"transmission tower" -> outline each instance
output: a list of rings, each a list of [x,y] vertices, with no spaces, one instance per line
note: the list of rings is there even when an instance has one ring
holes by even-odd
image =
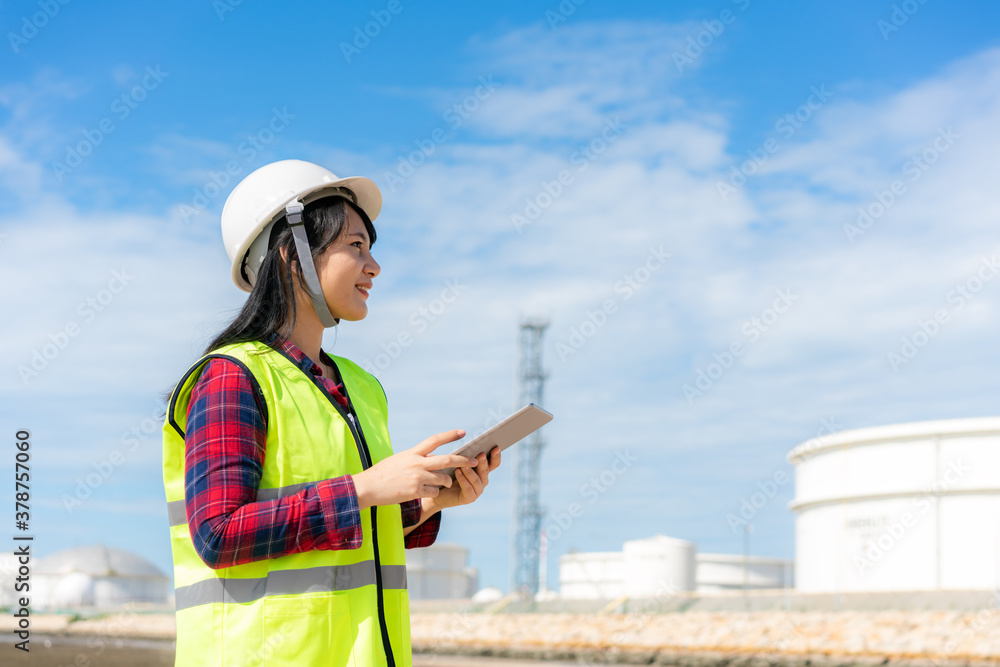
[[[517,457],[513,496],[514,500],[513,513],[515,532],[512,548],[511,592],[531,596],[538,592],[540,540],[542,512],[539,502],[539,471],[540,456],[544,443],[539,429],[517,445]],[[532,402],[544,408],[543,392],[546,375],[542,366],[542,337],[549,322],[542,320],[524,320],[520,326],[519,400],[517,408]]]

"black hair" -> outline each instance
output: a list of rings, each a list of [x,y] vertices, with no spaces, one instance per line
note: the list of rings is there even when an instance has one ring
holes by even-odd
[[[271,228],[267,251],[249,296],[237,315],[205,348],[204,355],[227,344],[268,340],[275,332],[286,339],[294,327],[296,312],[293,284],[294,279],[308,293],[302,268],[298,261],[295,239],[283,215]],[[368,216],[351,202],[340,197],[328,197],[305,205],[303,212],[306,233],[314,260],[346,231],[347,206],[354,208],[364,222],[371,245],[375,244],[376,232]],[[165,394],[164,401],[168,402],[176,386]],[[282,259],[281,250],[287,255],[287,261]]]

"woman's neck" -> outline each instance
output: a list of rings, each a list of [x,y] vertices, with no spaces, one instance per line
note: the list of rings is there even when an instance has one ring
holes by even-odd
[[[320,358],[320,352],[324,328],[313,310],[307,313],[300,309],[295,325],[287,338],[322,369],[326,376],[327,370]]]

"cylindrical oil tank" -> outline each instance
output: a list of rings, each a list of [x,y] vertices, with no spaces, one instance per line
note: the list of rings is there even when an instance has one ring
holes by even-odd
[[[466,567],[468,550],[456,544],[436,544],[426,548],[406,550],[407,587],[411,600],[471,598],[478,587],[478,570]]]
[[[32,588],[34,605],[40,609],[64,609],[84,607],[105,608],[116,608],[127,602],[165,604],[168,600],[169,578],[148,560],[131,552],[101,545],[88,545],[68,549],[40,558],[34,565]]]
[[[790,505],[796,515],[796,580],[799,591],[817,592],[997,589],[1000,578],[1000,418],[992,417],[901,424],[853,430],[815,438],[796,447],[788,456],[796,471],[795,499]]]
[[[792,561],[772,558],[751,556],[745,557],[740,555],[697,553],[696,558],[696,584],[698,593],[706,593],[741,590],[793,588],[794,584]]]
[[[591,553],[573,553],[562,555],[559,559],[559,593],[561,598],[576,599],[603,599],[610,600],[621,596],[623,591],[623,552],[593,552]]]
[[[624,565],[623,594],[633,598],[650,598],[660,596],[667,592],[690,591],[695,590],[695,555],[696,547],[694,543],[661,535],[653,537],[625,542],[623,546]]]

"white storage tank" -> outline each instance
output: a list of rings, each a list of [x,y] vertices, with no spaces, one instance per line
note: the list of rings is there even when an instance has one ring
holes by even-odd
[[[787,457],[796,467],[796,496],[790,506],[796,514],[796,577],[798,590],[806,592],[966,589],[997,589],[1000,579],[1000,418],[993,417],[902,424],[853,430],[813,439],[795,448]]]
[[[127,602],[163,605],[167,604],[170,585],[170,579],[148,560],[130,552],[101,545],[91,545],[64,550],[39,559],[32,569],[33,604],[40,609],[115,608]]]
[[[793,573],[793,562],[788,560],[751,556],[745,558],[739,555],[698,553],[696,557],[696,587],[698,593],[712,593],[730,591],[793,588],[794,584]]]
[[[456,544],[435,544],[428,547],[406,550],[407,589],[411,600],[471,598],[478,588],[478,573],[476,569],[467,567],[468,550]]]
[[[580,599],[603,599],[610,600],[621,596],[624,589],[624,576],[623,572],[624,556],[622,552],[593,552],[589,553],[571,553],[559,557],[559,593],[561,598]]]
[[[661,535],[653,537],[625,542],[623,546],[624,564],[624,594],[632,598],[652,598],[666,590],[673,591],[693,591],[695,587],[695,557],[696,547],[694,543]]]

